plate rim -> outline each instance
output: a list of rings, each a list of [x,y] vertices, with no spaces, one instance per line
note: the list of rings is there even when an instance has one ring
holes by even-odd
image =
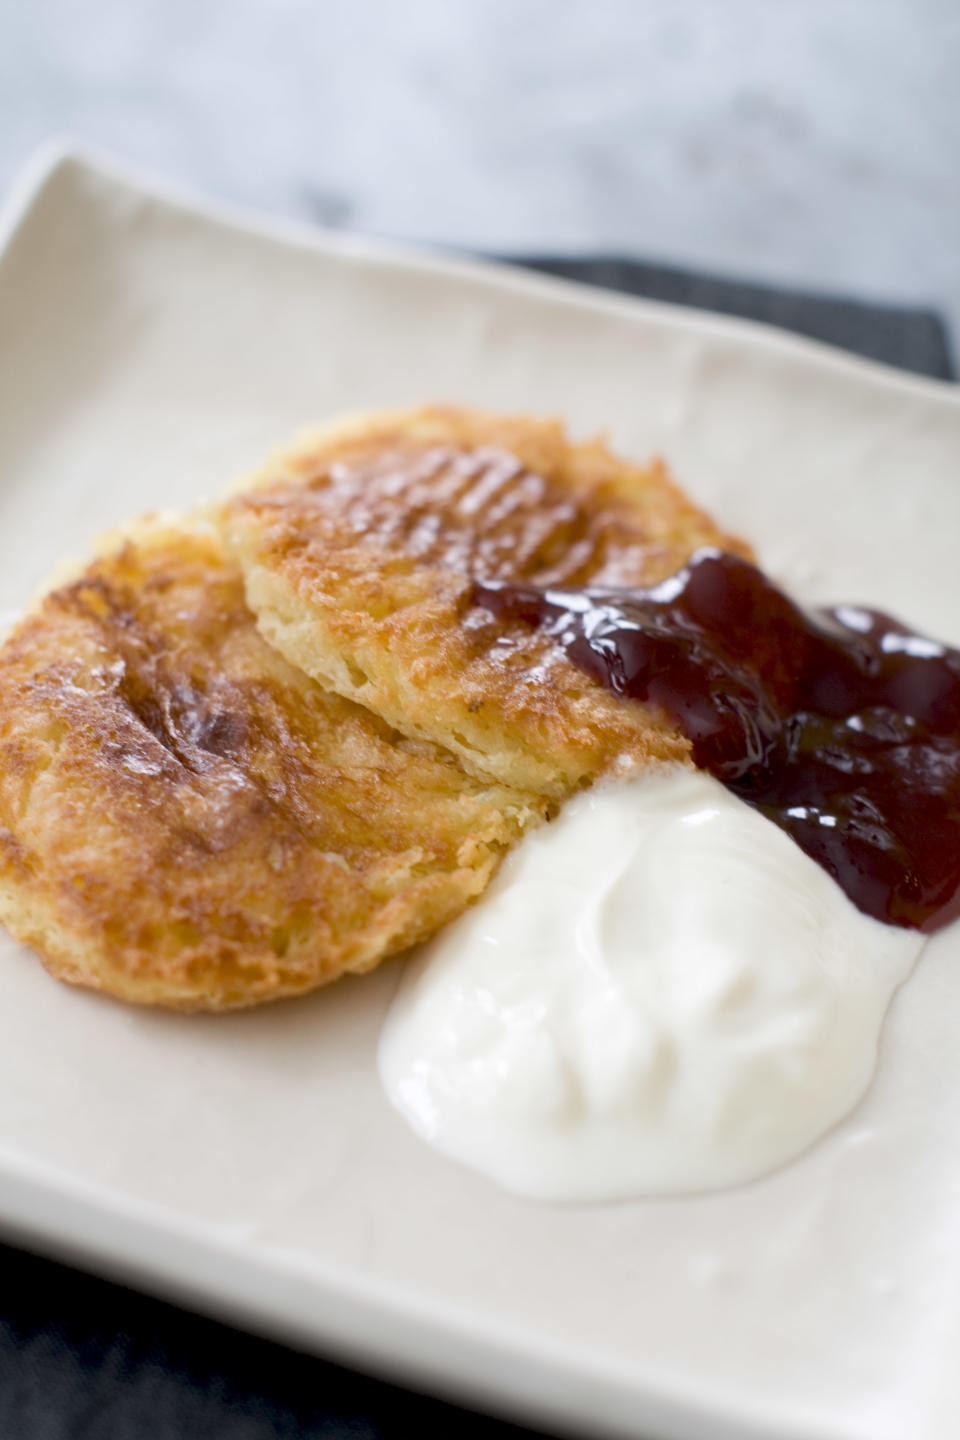
[[[771,349],[901,393],[915,394],[960,409],[960,382],[917,374],[764,321],[623,293],[577,280],[534,271],[519,263],[462,254],[441,245],[375,237],[257,211],[219,197],[211,197],[147,168],[118,158],[99,146],[65,137],[53,137],[37,149],[19,169],[0,208],[0,258],[43,193],[71,170],[85,171],[191,217],[262,239],[316,252],[471,281],[492,288],[506,288],[600,313],[627,315],[712,338],[728,338],[754,347]]]
[[[0,1239],[83,1269],[93,1260],[96,1274],[249,1331],[456,1404],[473,1405],[506,1421],[548,1426],[559,1435],[608,1437],[612,1440],[636,1440],[640,1431],[651,1440],[869,1440],[864,1432],[807,1415],[799,1427],[727,1393],[725,1388],[686,1376],[682,1383],[640,1374],[630,1362],[472,1314],[466,1307],[350,1272],[274,1244],[246,1241],[244,1236],[99,1183],[81,1179],[69,1171],[23,1155],[0,1143]],[[329,1315],[317,1311],[317,1300],[330,1305]]]

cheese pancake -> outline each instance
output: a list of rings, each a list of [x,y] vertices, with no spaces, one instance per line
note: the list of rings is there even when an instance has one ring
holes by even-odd
[[[308,991],[348,971],[360,972],[432,933],[482,891],[500,855],[544,809],[539,799],[468,777],[452,758],[402,739],[371,713],[323,690],[263,640],[244,601],[241,575],[208,522],[155,522],[135,530],[73,580],[44,597],[0,650],[0,917],[14,935],[35,948],[55,976],[129,1000],[186,1009],[223,1010]]]
[[[661,462],[643,466],[618,459],[599,441],[571,444],[560,422],[496,416],[451,407],[365,417],[308,438],[273,460],[224,505],[224,534],[244,570],[247,598],[264,635],[292,661],[325,685],[367,706],[404,733],[442,744],[473,772],[559,799],[606,770],[659,761],[685,761],[691,747],[662,714],[636,702],[615,698],[586,676],[544,635],[470,605],[473,580],[514,580],[537,586],[633,586],[655,583],[677,570],[699,546],[711,545],[749,555],[748,546],[724,533],[671,482]]]

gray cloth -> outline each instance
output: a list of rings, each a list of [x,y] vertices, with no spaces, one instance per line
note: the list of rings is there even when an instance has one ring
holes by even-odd
[[[636,295],[760,321],[778,326],[902,369],[944,380],[955,379],[944,323],[934,311],[868,303],[853,300],[736,281],[665,266],[613,258],[589,260],[517,257],[517,262],[559,276],[579,280]]]
[[[901,305],[869,305],[865,302],[753,284],[656,265],[613,258],[581,260],[517,257],[514,263],[573,279],[681,305],[763,321],[878,361],[942,381],[956,378],[943,322],[932,310],[912,310]]]
[[[294,1440],[518,1440],[533,1434],[379,1382],[140,1296],[126,1289],[0,1245],[0,1437],[4,1440]],[[786,292],[617,259],[589,260],[524,261],[551,272],[629,292],[770,322],[915,372],[946,379],[953,378],[943,325],[934,314]]]

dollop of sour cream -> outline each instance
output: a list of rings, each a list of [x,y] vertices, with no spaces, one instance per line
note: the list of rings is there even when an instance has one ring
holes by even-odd
[[[599,787],[569,802],[557,820],[528,837],[507,859],[485,897],[409,962],[380,1040],[379,1069],[389,1098],[424,1140],[517,1193],[553,1200],[598,1200],[710,1190],[750,1181],[798,1155],[852,1109],[873,1077],[881,1026],[893,993],[911,971],[924,940],[916,932],[889,927],[858,912],[831,878],[780,830],[704,773],[678,767]]]

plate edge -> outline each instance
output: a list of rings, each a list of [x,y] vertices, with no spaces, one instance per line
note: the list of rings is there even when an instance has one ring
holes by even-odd
[[[806,1417],[801,1428],[708,1384],[697,1391],[638,1374],[629,1362],[492,1321],[481,1322],[462,1306],[390,1285],[318,1262],[305,1266],[301,1257],[276,1245],[254,1244],[176,1212],[19,1155],[0,1144],[0,1231],[9,1241],[80,1266],[92,1265],[98,1274],[235,1325],[447,1399],[574,1435],[591,1434],[611,1440],[635,1440],[638,1425],[660,1440],[830,1440],[869,1440],[865,1432]]]
[[[43,193],[74,168],[174,210],[239,233],[319,253],[423,272],[438,273],[494,288],[504,288],[576,307],[685,330],[708,339],[737,341],[757,350],[777,351],[822,368],[831,369],[878,388],[916,395],[960,411],[960,384],[905,371],[761,321],[621,293],[570,279],[537,273],[515,264],[464,256],[429,244],[381,239],[254,211],[223,199],[213,199],[132,162],[120,160],[97,146],[66,137],[47,141],[21,168],[0,211],[0,258]]]

